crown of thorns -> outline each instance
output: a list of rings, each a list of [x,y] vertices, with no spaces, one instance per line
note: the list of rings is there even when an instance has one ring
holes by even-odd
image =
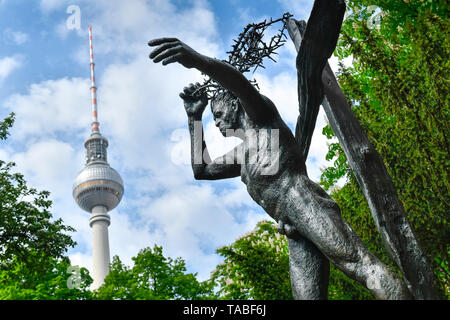
[[[232,50],[227,52],[229,55],[227,60],[223,60],[233,66],[242,73],[251,71],[255,72],[259,67],[264,68],[263,61],[266,57],[275,62],[276,62],[273,56],[279,54],[275,51],[286,43],[287,36],[285,35],[288,19],[293,16],[287,11],[281,18],[274,20],[271,17],[269,21],[265,20],[259,23],[248,24],[239,35],[237,40],[233,40]],[[213,99],[228,91],[212,78],[206,76],[206,78],[202,85],[198,87],[194,94],[202,95],[206,93],[208,99]],[[277,23],[281,23],[281,27],[275,35],[267,42],[263,41],[264,31],[270,26]],[[259,86],[254,79],[249,81],[259,90]]]

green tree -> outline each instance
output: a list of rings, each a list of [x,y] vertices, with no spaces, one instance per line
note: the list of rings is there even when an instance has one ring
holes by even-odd
[[[12,172],[15,163],[6,163],[0,159],[0,299],[55,299],[88,298],[87,288],[91,281],[86,269],[81,270],[81,283],[78,289],[68,290],[66,282],[70,275],[66,272],[71,263],[65,255],[68,248],[75,246],[75,242],[65,233],[75,231],[71,227],[64,225],[61,219],[51,221],[52,216],[49,210],[52,203],[49,199],[49,192],[41,191],[28,187],[22,174]],[[5,140],[14,121],[14,114],[0,121],[0,140]]]
[[[198,300],[215,298],[213,290],[215,284],[211,281],[199,282],[196,278],[196,274],[186,273],[186,268],[184,260],[180,258],[174,259],[164,257],[162,247],[155,245],[153,249],[149,248],[142,249],[137,256],[132,258],[134,263],[133,267],[128,267],[123,264],[118,256],[114,256],[104,283],[99,289],[94,292],[94,299],[145,300],[163,300],[194,299]]]
[[[238,239],[230,245],[218,249],[217,253],[224,257],[224,263],[218,265],[212,276],[219,286],[218,292],[222,298],[229,299],[261,299],[265,300],[292,299],[292,293],[290,285],[289,268],[289,257],[286,237],[278,233],[273,223],[265,220],[258,223],[255,229],[251,232]]]
[[[450,118],[448,87],[449,61],[449,38],[448,1],[434,1],[362,0],[348,2],[348,10],[353,13],[344,21],[341,35],[336,51],[339,58],[353,56],[353,66],[348,68],[341,66],[338,78],[341,86],[362,126],[377,150],[383,158],[419,241],[427,254],[442,294],[449,296],[450,276],[448,270],[449,241],[450,237],[448,222],[449,202],[449,132]],[[335,159],[334,166],[326,169],[322,176],[321,184],[327,188],[333,187],[339,178],[347,175],[348,183],[342,188],[333,192],[332,196],[340,206],[343,216],[360,236],[369,249],[385,262],[390,264],[377,233],[366,201],[347,163],[345,155],[338,144],[330,144],[327,159]],[[348,288],[347,294],[360,297],[361,290],[340,277],[341,286]],[[375,25],[369,21],[379,12],[380,23]],[[323,133],[331,138],[333,133],[330,127],[325,127]],[[376,5],[381,11],[373,11],[369,5]]]
[[[258,223],[255,229],[237,240],[232,244],[216,250],[224,258],[224,262],[217,267],[212,276],[219,287],[218,292],[221,298],[228,299],[239,299],[288,300],[293,299],[290,281],[288,244],[285,236],[278,233],[276,226],[272,221],[263,220]],[[331,265],[330,274],[329,294],[328,299],[335,300],[372,299],[371,294],[357,282],[350,279]]]
[[[0,289],[0,300],[84,300],[91,299],[92,295],[89,289],[92,280],[86,268],[79,268],[79,274],[74,274],[75,278],[72,287],[69,287],[68,282],[70,275],[68,272],[72,267],[70,261],[67,257],[61,259],[57,259],[50,257],[45,261],[46,265],[45,269],[38,272],[25,266],[25,264],[17,262],[11,264],[10,269],[0,271],[0,282],[2,286]]]

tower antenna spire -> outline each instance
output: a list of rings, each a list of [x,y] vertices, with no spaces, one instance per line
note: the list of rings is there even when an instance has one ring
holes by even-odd
[[[94,66],[95,65],[93,57],[92,31],[92,26],[89,26],[89,30],[90,58],[91,81],[91,89],[90,87],[91,94],[92,116],[92,132],[99,132],[98,112],[97,109],[97,95],[96,93],[97,89],[95,85],[95,81]]]

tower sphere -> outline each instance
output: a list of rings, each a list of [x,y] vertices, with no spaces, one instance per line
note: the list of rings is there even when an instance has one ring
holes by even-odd
[[[111,211],[118,205],[122,198],[124,190],[122,179],[118,173],[106,163],[100,161],[89,163],[82,171],[81,171],[75,179],[73,186],[73,196],[80,208],[90,213],[95,206],[103,206],[107,208],[107,211]]]

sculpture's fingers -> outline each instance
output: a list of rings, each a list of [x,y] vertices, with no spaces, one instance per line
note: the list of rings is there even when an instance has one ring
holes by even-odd
[[[192,98],[192,92],[190,88],[188,87],[184,87],[183,91],[180,93],[180,97],[184,98],[182,99],[187,99]]]
[[[180,41],[176,38],[157,38],[159,39],[154,39],[149,41],[148,44],[150,46],[154,46],[169,42],[173,42]]]
[[[192,93],[192,89],[191,88],[192,84],[189,84],[189,85],[183,88],[183,91],[185,95],[190,95]]]
[[[150,58],[152,59],[167,49],[174,47],[178,45],[178,42],[167,42],[169,43],[164,43],[162,44],[151,52],[150,54]]]
[[[178,53],[181,53],[180,50],[183,47],[179,46],[175,46],[177,47],[170,48],[162,52],[153,58],[153,61],[156,63],[161,61],[165,59]]]
[[[169,57],[164,60],[163,60],[162,64],[164,65],[167,65],[171,63],[178,62],[178,60],[182,55],[183,57],[183,53],[179,52],[179,53],[173,55]]]
[[[193,93],[195,93],[195,96],[198,98],[202,98],[203,94],[205,93],[204,90],[199,90],[199,89],[201,86],[199,82],[194,83],[196,84],[192,84]]]

